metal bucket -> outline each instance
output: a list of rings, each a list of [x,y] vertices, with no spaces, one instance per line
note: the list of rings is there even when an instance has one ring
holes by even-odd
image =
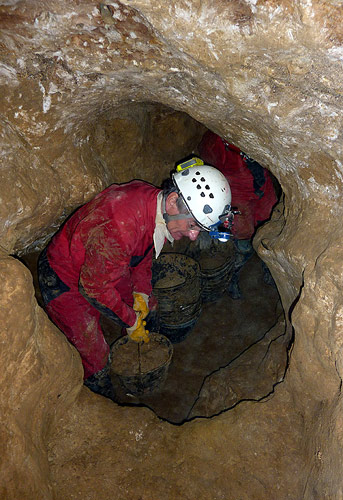
[[[186,255],[177,253],[163,253],[153,262],[152,271],[152,278],[153,292],[158,301],[158,305],[159,321],[160,325],[159,332],[168,337],[172,343],[178,343],[184,340],[194,327],[201,313],[201,277],[199,264],[192,258]],[[173,285],[169,280],[169,276],[180,276],[180,283]],[[160,286],[161,280],[165,280],[165,285]]]
[[[149,370],[145,370],[143,366],[141,369],[141,359],[144,355],[144,350],[145,344],[133,342],[127,335],[117,340],[112,346],[111,351],[113,360],[111,365],[110,374],[111,377],[117,377],[122,387],[131,394],[136,396],[140,396],[151,393],[158,390],[162,385],[166,379],[173,354],[173,347],[170,341],[165,336],[155,333],[151,333],[150,336],[151,339],[147,346],[152,342],[156,343],[156,346],[161,345],[167,347],[167,359],[158,366]],[[137,361],[138,369],[129,374],[130,368],[125,371],[115,365],[116,355],[120,355],[121,349],[130,342],[131,347],[137,348]]]

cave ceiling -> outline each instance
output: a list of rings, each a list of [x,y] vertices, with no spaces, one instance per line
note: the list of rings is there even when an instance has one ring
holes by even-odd
[[[281,184],[292,213],[301,199],[315,198],[317,203],[328,197],[336,206],[341,178],[342,136],[341,29],[337,19],[342,10],[334,2],[318,2],[313,5],[306,2],[178,1],[163,5],[157,2],[131,1],[105,4],[94,2],[4,2],[1,8],[1,82],[3,98],[1,102],[2,136],[4,154],[2,170],[7,174],[3,187],[13,194],[11,202],[2,210],[1,218],[6,221],[2,236],[3,247],[11,251],[21,249],[39,238],[43,225],[52,224],[56,214],[61,216],[64,208],[80,204],[114,178],[108,172],[111,167],[95,158],[89,143],[92,126],[104,116],[118,116],[118,109],[137,103],[157,103],[184,113],[233,142],[273,172]],[[39,175],[45,176],[45,190],[38,189]],[[30,233],[25,222],[30,217]]]

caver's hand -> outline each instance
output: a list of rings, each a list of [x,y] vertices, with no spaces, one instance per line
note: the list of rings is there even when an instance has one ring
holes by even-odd
[[[146,318],[149,312],[148,301],[149,303],[149,298],[147,294],[137,292],[133,292],[134,301],[133,308],[137,313],[138,311],[141,315],[142,319]]]
[[[143,342],[148,343],[150,340],[149,335],[149,331],[145,329],[146,323],[142,318],[140,314],[138,312],[137,318],[135,323],[131,328],[127,328],[127,333],[132,340],[136,342]]]

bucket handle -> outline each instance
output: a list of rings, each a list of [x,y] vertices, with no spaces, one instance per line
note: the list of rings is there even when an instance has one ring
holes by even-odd
[[[199,304],[199,301],[196,301],[183,306],[182,305],[178,307],[179,312],[183,312]],[[159,312],[172,312],[175,308],[175,306],[173,305],[169,307],[164,307],[159,309]]]

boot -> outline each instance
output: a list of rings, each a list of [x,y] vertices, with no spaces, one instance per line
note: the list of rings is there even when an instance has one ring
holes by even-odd
[[[110,362],[108,362],[106,366],[101,370],[92,375],[84,380],[84,385],[88,387],[92,392],[99,394],[114,401],[116,400],[115,396],[115,392],[109,373]]]
[[[276,288],[276,285],[274,280],[266,264],[262,261],[263,280],[266,284]]]
[[[233,300],[237,300],[242,298],[242,296],[240,288],[238,282],[239,278],[239,274],[235,272],[232,276],[227,288],[227,291],[229,295]]]
[[[235,252],[233,268],[233,273],[231,277],[227,287],[227,291],[230,297],[235,300],[242,298],[242,294],[239,285],[239,281],[240,273],[243,267],[254,254],[254,250],[251,244],[251,240],[235,240],[234,243],[235,248]]]

